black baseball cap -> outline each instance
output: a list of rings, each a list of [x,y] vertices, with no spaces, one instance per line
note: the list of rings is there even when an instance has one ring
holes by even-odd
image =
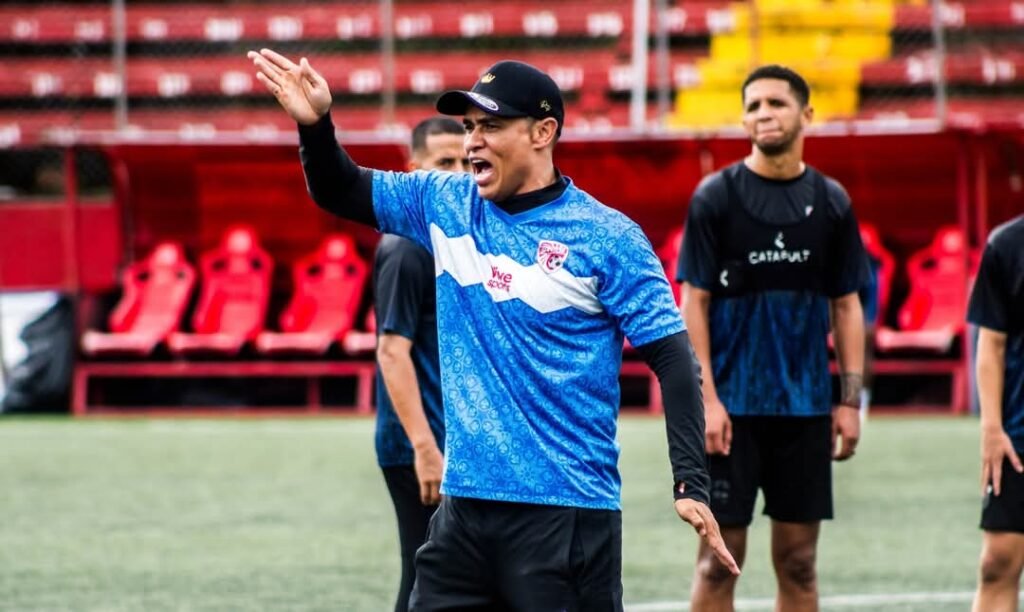
[[[560,90],[552,78],[534,66],[514,60],[504,60],[493,65],[483,74],[469,91],[453,90],[443,93],[436,102],[436,108],[440,113],[448,115],[464,115],[467,109],[472,105],[490,114],[501,117],[532,117],[538,119],[552,117],[556,119],[560,134],[564,120],[564,107]]]

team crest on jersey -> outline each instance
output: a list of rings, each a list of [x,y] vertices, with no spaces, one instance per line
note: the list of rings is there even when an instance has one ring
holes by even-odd
[[[569,253],[568,247],[561,243],[549,240],[541,240],[538,246],[536,259],[542,270],[546,273],[553,273],[562,267]]]

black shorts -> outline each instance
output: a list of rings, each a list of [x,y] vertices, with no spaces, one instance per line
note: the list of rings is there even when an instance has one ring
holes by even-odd
[[[1000,496],[995,496],[992,492],[987,492],[983,499],[982,513],[980,527],[987,531],[1024,533],[1024,474],[1017,473],[1007,458],[1003,460]]]
[[[622,611],[621,552],[621,513],[617,511],[498,502],[465,498],[445,497],[430,523],[427,541],[416,554],[416,579],[409,610],[414,611],[459,610],[500,611]]]
[[[730,456],[708,455],[711,484],[711,509],[722,527],[747,527],[752,522],[758,489],[762,489],[765,497],[764,514],[778,521],[800,523],[815,522],[833,518],[831,436],[831,415],[816,417],[783,417],[731,416],[733,433]]]

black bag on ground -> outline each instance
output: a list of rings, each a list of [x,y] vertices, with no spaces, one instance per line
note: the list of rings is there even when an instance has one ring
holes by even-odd
[[[69,392],[72,375],[75,343],[74,334],[74,315],[71,300],[62,296],[52,307],[23,328],[19,336],[28,349],[23,361],[9,370],[6,392],[0,404],[0,412],[66,412],[68,408]]]

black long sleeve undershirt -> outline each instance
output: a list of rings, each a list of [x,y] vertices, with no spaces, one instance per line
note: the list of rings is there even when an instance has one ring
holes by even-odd
[[[710,481],[707,470],[705,448],[705,426],[699,363],[689,340],[688,333],[684,331],[635,348],[659,379],[663,399],[670,460],[674,481],[673,491],[675,499],[693,499],[707,504],[709,500],[709,489]]]
[[[372,194],[372,170],[358,166],[338,143],[334,133],[335,129],[329,112],[314,124],[309,126],[299,125],[300,157],[310,195],[318,206],[331,213],[379,229],[373,207]]]

